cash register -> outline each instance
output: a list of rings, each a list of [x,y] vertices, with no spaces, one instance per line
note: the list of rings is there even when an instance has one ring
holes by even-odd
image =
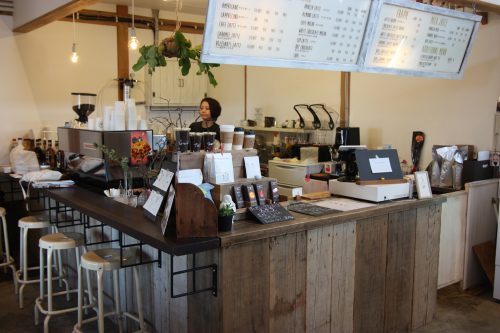
[[[374,202],[379,202],[410,197],[413,189],[410,185],[403,177],[396,149],[376,150],[369,150],[362,146],[340,146],[339,151],[346,166],[345,171],[343,176],[329,181],[329,190],[332,194]]]

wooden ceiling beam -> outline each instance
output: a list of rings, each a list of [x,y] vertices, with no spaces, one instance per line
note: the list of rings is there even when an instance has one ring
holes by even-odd
[[[129,27],[131,27],[131,15],[127,13],[126,15],[119,15],[113,12],[109,12],[92,10],[80,10],[76,18],[76,22],[80,23],[97,24],[111,26],[116,26],[122,23],[117,21],[124,20],[128,20]],[[203,34],[204,27],[204,23],[182,21],[181,29],[180,30],[185,33],[198,34]],[[147,29],[154,30],[154,17],[135,15],[135,27],[138,29]],[[163,19],[159,19],[159,30],[166,31],[174,31],[176,26],[175,20]],[[68,16],[61,19],[61,21],[72,21],[71,16]],[[148,24],[144,23],[148,21]]]
[[[492,12],[498,14],[500,14],[500,6],[494,4],[479,0],[448,0],[446,1],[442,1],[449,3],[470,8],[474,8],[475,5],[475,7],[477,12],[481,11]]]
[[[24,33],[32,31],[45,25],[63,18],[98,2],[100,0],[74,0],[47,13],[33,20],[13,29],[14,32],[20,32]]]

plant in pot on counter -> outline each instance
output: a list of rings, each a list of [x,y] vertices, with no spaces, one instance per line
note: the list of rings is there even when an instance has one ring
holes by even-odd
[[[218,215],[218,231],[230,231],[232,228],[233,219],[236,211],[236,205],[232,200],[230,195],[225,195],[221,204],[219,208]]]
[[[214,87],[218,84],[211,70],[211,68],[220,66],[217,64],[209,64],[201,62],[201,44],[193,47],[191,41],[186,38],[183,33],[178,30],[174,32],[173,36],[166,38],[159,43],[159,45],[145,45],[141,47],[139,51],[141,55],[138,60],[132,67],[134,71],[138,71],[148,64],[148,73],[151,75],[155,68],[160,66],[163,67],[167,65],[166,58],[177,58],[180,69],[183,76],[186,76],[189,72],[191,68],[191,60],[196,61],[198,65],[197,75],[206,74],[208,75],[209,81]]]

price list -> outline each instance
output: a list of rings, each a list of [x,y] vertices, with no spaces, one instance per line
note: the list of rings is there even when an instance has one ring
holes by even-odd
[[[245,64],[244,59],[249,57],[281,60],[315,62],[320,63],[357,64],[371,5],[371,0],[346,1],[342,0],[258,0],[251,1],[241,0],[219,0],[211,2],[209,6],[215,6],[211,19],[207,21],[206,31],[210,31],[210,35],[206,35],[203,53],[215,56],[229,56],[241,59],[241,64]]]
[[[367,66],[406,70],[411,70],[428,72],[459,73],[474,29],[475,21],[429,12],[388,4],[384,4],[381,10],[379,18],[375,27],[374,37],[367,54],[365,65]]]

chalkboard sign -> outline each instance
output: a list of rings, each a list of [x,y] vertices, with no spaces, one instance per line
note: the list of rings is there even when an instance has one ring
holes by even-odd
[[[319,216],[332,213],[337,213],[341,212],[341,211],[324,207],[308,203],[296,203],[288,206],[288,210],[293,211],[307,215],[318,216]]]
[[[280,205],[281,204],[275,203],[277,204],[271,204],[267,205],[257,206],[248,207],[248,211],[250,211],[253,216],[261,223],[266,224],[277,222],[293,220],[294,218],[287,210]]]
[[[353,71],[358,70],[358,60],[370,11],[371,0],[346,1],[342,0],[318,0],[298,1],[283,0],[261,1],[235,0],[210,0],[208,8],[201,59],[206,63],[216,63],[298,68],[327,69]]]
[[[479,26],[480,16],[440,7],[420,4],[412,1],[392,0],[382,0],[375,12],[374,18],[369,25],[368,44],[363,71],[380,72],[418,76],[424,76],[450,78],[461,78],[470,49],[473,40]]]

